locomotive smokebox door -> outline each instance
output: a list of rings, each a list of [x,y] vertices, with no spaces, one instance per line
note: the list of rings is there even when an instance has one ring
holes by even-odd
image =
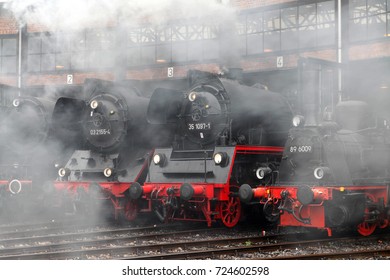
[[[177,122],[177,116],[179,115],[181,108],[181,104],[183,96],[182,92],[177,91],[168,89],[158,88],[153,92],[152,98],[151,97],[147,112],[147,119],[150,124],[158,124],[162,125],[167,124],[173,124]]]

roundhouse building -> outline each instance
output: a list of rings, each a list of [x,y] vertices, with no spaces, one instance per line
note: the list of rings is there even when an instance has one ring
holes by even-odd
[[[353,87],[362,94],[367,90],[388,91],[390,64],[390,0],[225,0],[203,1],[106,1],[102,0],[80,2],[74,1],[57,0],[47,2],[33,1],[0,1],[0,82],[3,86],[0,91],[0,106],[7,106],[17,92],[8,88],[39,88],[53,85],[66,87],[83,83],[86,78],[100,78],[108,80],[132,79],[163,83],[184,78],[188,69],[208,70],[214,72],[226,72],[234,68],[243,69],[241,79],[250,84],[257,83],[288,96],[293,101],[299,99],[297,92],[303,91],[332,92],[336,98],[340,98],[347,87]],[[308,81],[302,88],[301,80]],[[120,2],[117,7],[112,2]]]

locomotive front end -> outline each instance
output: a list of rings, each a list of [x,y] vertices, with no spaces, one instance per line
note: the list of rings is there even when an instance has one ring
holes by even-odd
[[[157,147],[154,152],[146,182],[132,194],[134,199],[146,199],[150,204],[150,209],[163,221],[181,220],[196,221],[205,221],[210,227],[213,222],[220,221],[227,227],[234,227],[242,217],[241,203],[238,197],[240,183],[251,182],[257,180],[250,174],[253,169],[263,168],[264,176],[270,181],[269,170],[275,170],[281,157],[282,148],[277,146],[282,138],[286,137],[288,129],[282,123],[290,113],[289,108],[277,94],[241,84],[236,81],[225,79],[210,73],[191,71],[188,77],[190,85],[186,91],[178,91],[163,89],[156,90],[151,98],[148,110],[148,119],[152,124],[174,127],[176,131],[171,147]],[[281,115],[280,119],[273,118],[276,112]]]
[[[143,135],[147,131],[146,114],[148,98],[141,96],[133,85],[123,83],[115,83],[93,79],[85,82],[84,93],[87,97],[83,111],[79,111],[82,136],[84,143],[83,149],[75,150],[65,166],[58,166],[58,180],[54,183],[58,193],[64,193],[63,204],[73,213],[80,213],[84,212],[88,215],[94,214],[98,209],[116,219],[123,217],[128,220],[136,219],[137,207],[129,198],[127,192],[133,182],[144,181],[152,147]],[[113,208],[114,213],[105,210]]]

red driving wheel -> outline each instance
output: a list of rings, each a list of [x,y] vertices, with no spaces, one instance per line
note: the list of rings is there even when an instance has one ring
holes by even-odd
[[[363,236],[368,236],[372,234],[375,230],[377,226],[377,223],[373,222],[364,221],[358,225],[357,228],[358,233],[362,235]],[[366,194],[368,200],[375,202],[375,198],[374,196],[370,194]],[[368,208],[365,209],[365,214],[368,215],[368,214],[371,210]]]
[[[220,214],[221,220],[222,222],[225,226],[230,228],[235,226],[239,221],[241,216],[241,203],[238,197],[229,197],[228,201],[225,201],[221,202],[220,207]]]

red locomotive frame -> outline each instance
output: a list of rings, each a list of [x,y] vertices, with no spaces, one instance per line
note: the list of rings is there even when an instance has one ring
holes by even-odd
[[[271,207],[276,215],[280,215],[280,220],[277,226],[286,227],[299,227],[314,228],[327,231],[330,237],[334,228],[327,226],[327,217],[324,203],[328,202],[332,202],[336,193],[364,194],[366,201],[364,211],[364,219],[359,223],[354,225],[359,233],[364,236],[372,235],[376,228],[388,228],[390,216],[384,205],[388,205],[389,190],[389,186],[378,186],[312,186],[307,188],[311,193],[312,201],[308,204],[300,202],[298,191],[301,186],[262,186],[258,187],[253,190],[253,197],[259,199],[261,203],[267,204],[267,207]],[[340,211],[340,215],[344,214]]]
[[[165,209],[164,215],[161,215],[160,219],[166,222],[174,220],[186,220],[206,222],[209,227],[214,222],[220,220],[226,227],[234,227],[240,219],[241,215],[241,202],[237,195],[238,186],[231,181],[232,172],[236,164],[235,160],[237,155],[269,155],[269,154],[282,157],[283,147],[259,146],[248,146],[238,145],[234,147],[233,155],[231,159],[232,164],[230,165],[226,182],[210,183],[197,181],[185,182],[145,182],[142,187],[142,196],[140,199],[148,201],[149,209],[154,209],[153,205],[158,204]],[[172,205],[173,200],[179,201],[178,205]],[[193,194],[188,195],[188,191]],[[183,191],[187,194],[183,195]],[[187,196],[184,200],[183,196]]]

